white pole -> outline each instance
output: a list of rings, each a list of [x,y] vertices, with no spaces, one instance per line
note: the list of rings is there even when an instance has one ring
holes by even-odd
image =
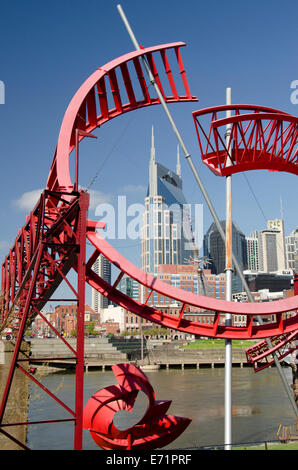
[[[225,343],[225,450],[231,450],[232,436],[232,340],[226,338]],[[226,301],[232,301],[232,274],[233,270],[232,265],[232,212],[231,207],[232,185],[232,178],[231,175],[226,177],[226,270]],[[226,167],[232,164],[230,157],[231,155],[231,126],[227,124],[226,131],[226,145],[228,152]],[[231,105],[231,88],[227,88],[226,93],[226,104]],[[225,322],[226,326],[232,326],[232,315],[227,313]],[[227,117],[231,116],[231,112],[229,109],[226,113]]]

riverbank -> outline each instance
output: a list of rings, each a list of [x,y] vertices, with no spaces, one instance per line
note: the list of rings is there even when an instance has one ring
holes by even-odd
[[[254,451],[258,450],[258,451],[262,450],[273,451],[291,451],[298,450],[298,442],[297,440],[292,442],[293,441],[283,443],[279,442],[268,442],[266,441],[258,445],[240,446],[238,446],[232,447],[232,450],[237,450],[246,451],[250,450]]]
[[[146,341],[142,352],[141,342],[136,340],[122,340],[102,338],[85,338],[85,370],[97,369],[103,371],[110,370],[115,363],[130,362],[137,364],[144,364],[148,369],[150,365],[160,369],[179,368],[183,370],[187,368],[213,368],[225,366],[225,349],[223,340],[201,340],[187,343],[183,342],[155,341],[150,340]],[[50,367],[52,371],[64,369],[75,369],[75,359],[62,359],[69,354],[67,346],[58,339],[33,339],[31,343],[31,364],[37,367]],[[245,349],[250,346],[253,342],[234,341],[232,351],[232,367],[252,367],[252,363],[247,363]],[[68,340],[73,348],[77,339],[73,338]],[[49,358],[42,363],[45,358]]]
[[[171,412],[180,416],[188,416],[193,418],[191,429],[175,442],[172,448],[200,447],[212,444],[221,445],[223,441],[224,395],[223,384],[224,368],[220,363],[213,368],[207,365],[194,369],[191,363],[185,364],[183,370],[180,362],[167,370],[166,363],[157,371],[145,371],[159,399],[172,399]],[[292,417],[292,411],[284,397],[276,371],[268,369],[256,375],[251,368],[233,367],[233,426],[235,434],[234,442],[269,441],[276,438],[276,433],[280,424],[291,426],[294,436],[294,425]],[[55,426],[44,424],[29,426],[27,431],[24,426],[15,427],[16,432],[26,432],[30,449],[71,449],[73,440],[73,423],[66,423]],[[35,377],[50,390],[59,395],[63,402],[71,404],[73,399],[75,376],[74,370],[64,371],[60,369],[41,365],[36,372]],[[30,381],[29,421],[38,421],[47,420],[60,415],[55,401]],[[114,383],[114,377],[109,369],[103,370],[99,373],[91,368],[85,371],[84,384],[85,401],[97,390]],[[154,359],[162,360],[162,350],[166,359],[175,357],[187,359],[188,353],[177,344],[159,344],[154,349]],[[26,407],[18,411],[20,401],[17,394],[24,388],[20,384],[18,392],[13,395],[14,399],[7,411],[14,411],[7,422],[27,421],[28,401],[28,391]],[[85,432],[85,449],[94,449],[93,442]],[[6,440],[6,448],[0,444],[1,449],[18,449],[12,441]],[[198,357],[200,351],[195,350],[190,352]],[[290,380],[290,370],[285,370],[288,380]],[[204,354],[209,354],[210,360],[210,351],[205,350]],[[16,436],[12,432],[14,428],[9,428],[9,432]],[[21,374],[20,380],[24,380],[25,376]],[[17,415],[22,410],[23,417]],[[2,385],[6,381],[1,380]]]
[[[29,385],[28,382],[29,380],[24,373],[17,369],[14,374],[11,388],[5,410],[4,417],[2,424],[9,423],[22,423],[27,422],[28,416]],[[2,431],[0,434],[0,450],[20,450],[20,446],[14,442],[9,438],[5,436],[6,432],[14,438],[24,444],[26,443],[27,435],[27,426],[21,425],[14,426],[2,426]],[[0,369],[0,395],[1,401],[8,376],[13,353],[13,345],[7,341],[0,341],[1,354]],[[25,359],[29,352],[29,345],[23,342],[19,358]],[[24,361],[21,366],[26,369],[28,366],[28,362]]]

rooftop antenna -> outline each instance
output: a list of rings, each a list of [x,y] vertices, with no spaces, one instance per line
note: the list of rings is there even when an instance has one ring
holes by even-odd
[[[196,258],[190,256],[189,258],[185,258],[185,260],[188,264],[192,264],[197,266],[198,280],[198,294],[210,297],[211,296],[208,285],[208,282],[204,274],[204,269],[208,264],[212,264],[212,261],[205,256],[200,257]]]

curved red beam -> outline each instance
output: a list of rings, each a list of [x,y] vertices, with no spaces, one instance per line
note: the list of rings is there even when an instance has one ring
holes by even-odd
[[[191,334],[211,337],[237,339],[245,339],[254,338],[259,339],[297,330],[298,318],[298,296],[268,303],[236,303],[198,295],[172,286],[139,269],[119,253],[97,232],[89,230],[86,236],[96,249],[95,253],[87,264],[86,281],[103,295],[128,310],[148,320],[164,326]],[[181,306],[180,315],[176,316],[168,314],[155,307],[134,300],[116,289],[117,285],[110,285],[98,276],[91,268],[94,261],[100,253],[104,256],[123,273],[134,279],[149,290],[157,292],[178,302]],[[213,324],[187,320],[183,317],[184,305],[186,305],[214,312],[214,320]],[[247,315],[247,325],[242,327],[226,326],[224,322],[220,322],[221,314],[230,313],[234,315]],[[259,315],[268,316],[276,314],[276,321],[259,325],[253,322],[253,317]],[[283,318],[283,313],[293,311],[293,315],[289,318]]]
[[[281,110],[270,107],[258,105],[250,104],[232,104],[230,105],[219,105],[205,108],[194,111],[192,114],[194,118],[208,114],[212,114],[213,117],[212,120],[217,119],[217,113],[224,112],[230,110],[236,114],[240,114],[240,111],[249,111],[263,113],[280,113],[286,115],[291,115]]]
[[[253,364],[254,369],[255,373],[271,366],[274,362],[272,355],[274,352],[277,356],[279,361],[293,352],[298,349],[298,332],[297,330],[291,333],[287,333],[271,338],[272,348],[270,348],[266,341],[262,341],[246,349],[247,362]]]
[[[165,415],[172,401],[156,401],[154,391],[146,375],[137,367],[132,364],[119,364],[111,366],[118,384],[107,387],[98,391],[90,398],[85,407],[83,417],[83,428],[89,430],[92,437],[96,444],[105,450],[151,450],[164,447],[177,438],[187,427],[192,419]],[[126,410],[131,412],[139,391],[144,392],[148,399],[148,406],[143,417],[133,426],[125,430],[118,430],[113,421],[118,411]]]
[[[186,45],[182,42],[176,42],[142,49],[128,53],[112,61],[97,69],[80,87],[72,99],[66,111],[61,126],[57,146],[47,184],[47,189],[54,190],[73,190],[73,184],[71,180],[69,169],[69,156],[75,146],[75,135],[76,129],[89,133],[115,117],[132,110],[160,103],[159,98],[151,97],[139,61],[141,57],[146,57],[152,72],[161,90],[166,102],[191,101],[197,101],[197,98],[191,95],[189,89],[180,53],[180,48]],[[173,78],[167,53],[171,48],[175,53],[184,87],[185,95],[179,94]],[[172,94],[168,96],[162,87],[162,83],[154,59],[155,53],[160,53],[164,68],[171,90]],[[138,80],[143,95],[141,99],[137,98],[130,72],[129,65],[133,69]],[[113,96],[113,102],[110,106],[108,98],[108,93]],[[87,135],[83,135],[79,137],[80,141]],[[125,97],[122,88],[126,90]],[[122,77],[121,82],[118,76]]]
[[[182,41],[168,44],[152,47],[129,53],[118,58],[97,69],[83,84],[75,94],[66,111],[62,123],[55,153],[49,174],[46,188],[35,207],[26,218],[25,225],[20,229],[16,240],[2,266],[1,292],[4,299],[4,314],[0,321],[0,327],[6,322],[20,287],[26,277],[26,273],[33,259],[34,250],[49,228],[62,224],[67,205],[71,203],[76,204],[78,196],[70,177],[69,156],[77,143],[76,136],[78,130],[78,141],[84,139],[92,131],[109,120],[126,112],[151,105],[160,103],[159,99],[151,96],[145,80],[140,62],[140,57],[145,57],[148,61],[151,70],[162,91],[164,98],[167,102],[178,102],[197,101],[197,97],[191,96],[181,56],[180,48],[186,46]],[[45,282],[43,272],[40,273],[38,283],[45,286],[41,295],[43,301],[53,293],[61,281],[61,275],[54,269],[50,269],[51,281]],[[178,87],[172,73],[171,62],[167,57],[170,50],[173,54],[180,71],[184,94],[178,92]],[[71,267],[73,261],[67,252],[65,259],[61,259],[65,275]],[[164,76],[172,94],[166,94],[162,87],[161,72]],[[157,68],[155,61],[155,55],[160,55],[164,67]],[[141,98],[137,98],[136,85],[136,81],[143,95]],[[113,95],[113,104],[108,99],[108,94]],[[137,76],[133,81],[132,77],[133,73]],[[47,260],[42,260],[42,264],[47,264]],[[76,230],[74,224],[71,229]],[[18,315],[23,316],[21,310]]]
[[[203,162],[217,175],[226,176],[243,171],[265,169],[272,171],[283,171],[298,175],[298,118],[282,111],[267,107],[252,105],[226,105],[203,109],[193,113],[198,140]],[[225,140],[225,131],[228,124],[230,125],[230,132],[231,138],[228,149]],[[209,114],[209,129],[205,129],[199,120]],[[233,114],[229,117],[218,117],[225,111],[229,111]],[[232,165],[227,165],[228,159],[232,161]]]
[[[207,310],[219,311],[224,313],[241,314],[247,315],[251,314],[260,315],[267,315],[289,311],[298,309],[298,295],[277,301],[273,301],[269,303],[258,303],[232,302],[198,295],[188,291],[183,290],[168,284],[143,271],[128,260],[116,250],[97,232],[87,232],[87,238],[99,252],[103,254],[108,260],[126,274],[148,288],[160,293],[168,296],[180,302],[203,308]]]

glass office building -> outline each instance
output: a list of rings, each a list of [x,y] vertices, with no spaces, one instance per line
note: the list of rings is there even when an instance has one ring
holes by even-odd
[[[145,210],[143,215],[143,219],[141,233],[141,268],[146,272],[156,274],[158,270],[158,266],[162,264],[185,264],[190,256],[194,256],[196,251],[191,223],[191,211],[183,193],[179,154],[179,147],[177,151],[177,161],[176,172],[172,171],[156,161],[155,157],[154,134],[152,129],[151,152],[150,157],[148,191],[145,200]]]

